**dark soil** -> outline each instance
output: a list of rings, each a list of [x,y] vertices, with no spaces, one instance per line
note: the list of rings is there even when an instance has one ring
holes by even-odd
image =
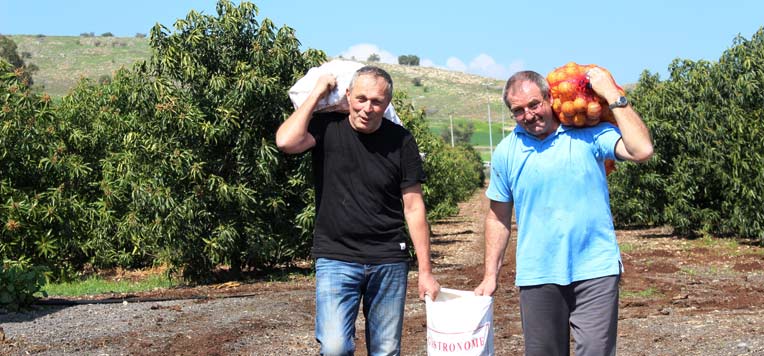
[[[34,312],[1,314],[0,353],[18,355],[317,355],[317,345],[313,336],[314,291],[309,274],[294,274],[285,281],[234,283],[156,291],[128,296],[121,295],[91,296],[88,300],[127,301],[118,303],[63,306],[37,306]],[[734,240],[701,239],[689,240],[676,237],[667,229],[618,230],[625,268],[621,286],[618,355],[764,355],[764,248]],[[481,190],[462,206],[458,216],[433,223],[432,249],[436,276],[443,287],[472,290],[482,278],[483,239],[482,229],[487,200]],[[522,355],[523,349],[517,291],[514,285],[514,247],[511,242],[494,302],[495,345],[496,355]],[[426,355],[426,320],[423,302],[417,299],[415,267],[410,279],[403,338],[403,355]],[[366,355],[363,334],[363,317],[357,321],[357,355]]]

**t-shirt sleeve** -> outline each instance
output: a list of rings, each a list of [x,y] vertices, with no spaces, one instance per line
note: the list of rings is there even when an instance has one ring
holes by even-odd
[[[602,124],[602,130],[596,133],[594,136],[595,141],[598,152],[604,159],[618,160],[615,154],[615,146],[622,136],[619,129],[615,126],[609,123]]]
[[[413,136],[409,135],[405,140],[401,150],[401,163],[402,177],[400,185],[400,189],[404,189],[417,183],[423,183],[426,179],[426,175],[423,168],[422,158],[418,149],[418,146]]]
[[[327,128],[328,124],[333,117],[329,114],[325,113],[315,113],[311,119],[308,126],[308,133],[312,135],[318,144],[322,141]]]
[[[490,168],[490,178],[489,185],[484,195],[491,200],[501,202],[511,202],[513,201],[511,189],[509,185],[508,169],[507,149],[503,146],[507,144],[503,141],[493,153]]]

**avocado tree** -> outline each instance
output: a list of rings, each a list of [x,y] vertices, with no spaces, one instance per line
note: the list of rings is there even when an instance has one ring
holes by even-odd
[[[673,227],[678,233],[687,235],[710,234],[755,238],[764,243],[764,214],[760,208],[764,203],[764,142],[759,138],[764,129],[760,124],[764,119],[764,49],[764,28],[760,28],[749,41],[740,36],[735,39],[732,47],[723,53],[718,62],[675,60],[669,68],[670,78],[661,82],[656,75],[644,72],[637,86],[631,94],[636,108],[642,115],[651,130],[655,144],[655,157],[646,165],[622,164],[612,176],[613,196],[612,203],[616,221],[623,224],[666,224]]]
[[[301,51],[293,30],[285,26],[277,29],[268,18],[258,23],[256,6],[246,1],[235,7],[230,1],[222,0],[217,5],[215,17],[191,11],[186,17],[175,22],[173,31],[159,24],[151,30],[152,59],[118,73],[110,83],[79,86],[61,113],[85,132],[96,133],[81,138],[76,146],[101,162],[96,186],[101,194],[94,200],[92,251],[111,251],[99,254],[105,263],[148,263],[152,261],[168,261],[190,279],[203,281],[219,265],[229,265],[235,272],[245,268],[262,268],[306,255],[312,223],[312,191],[309,187],[307,157],[290,157],[279,154],[275,146],[275,130],[293,109],[287,94],[289,87],[311,67],[319,65],[326,59],[324,52],[313,50]]]

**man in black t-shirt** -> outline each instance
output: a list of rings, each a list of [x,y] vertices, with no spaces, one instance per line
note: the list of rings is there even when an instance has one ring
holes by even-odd
[[[318,102],[336,87],[336,78],[330,75],[320,77],[308,98],[280,127],[276,136],[277,146],[284,152],[294,154],[312,150],[313,171],[316,193],[316,216],[312,254],[316,261],[316,339],[320,342],[322,355],[352,355],[354,351],[355,322],[361,301],[366,321],[366,342],[368,355],[399,355],[408,271],[407,225],[417,255],[419,298],[429,295],[434,300],[440,288],[431,271],[429,232],[421,186],[425,176],[416,142],[409,131],[383,118],[383,114],[392,99],[392,80],[388,73],[378,67],[366,66],[355,73],[346,92],[350,114],[330,113],[313,115]]]

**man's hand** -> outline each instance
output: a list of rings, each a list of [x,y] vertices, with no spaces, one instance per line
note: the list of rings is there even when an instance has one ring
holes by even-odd
[[[475,295],[480,296],[492,296],[495,292],[497,288],[497,283],[495,278],[484,278],[480,284],[474,291]]]
[[[335,88],[337,84],[335,75],[329,74],[324,74],[318,78],[315,85],[313,91],[312,89],[311,95],[315,95],[317,100],[319,100],[323,98]]]
[[[586,76],[590,83],[593,91],[598,95],[605,99],[609,103],[616,101],[621,94],[612,76],[607,73],[598,67],[590,68],[586,73]]]
[[[290,116],[286,121],[282,123],[276,133],[276,143],[278,148],[282,151],[289,154],[296,154],[304,152],[316,145],[315,139],[308,131],[309,122],[312,118],[312,114],[321,99],[331,92],[332,89],[336,87],[336,77],[330,74],[325,74],[318,78],[314,87],[309,95],[300,107],[294,112]]]
[[[432,300],[436,299],[438,295],[440,290],[440,286],[432,274],[419,274],[418,282],[419,298],[424,301],[425,295],[429,295]]]

